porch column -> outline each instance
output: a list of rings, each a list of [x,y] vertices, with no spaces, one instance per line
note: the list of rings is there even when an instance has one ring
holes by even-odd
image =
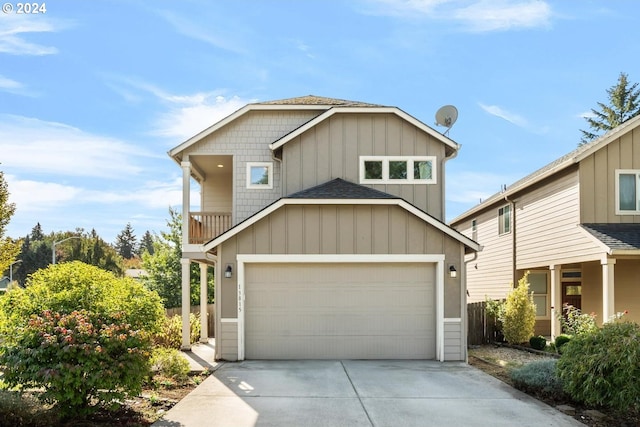
[[[207,304],[208,296],[208,286],[207,288],[208,280],[207,274],[208,272],[208,265],[204,263],[200,263],[200,316],[201,328],[200,343],[208,343],[208,308]]]
[[[602,322],[605,323],[615,314],[615,301],[614,297],[615,279],[615,272],[614,267],[616,263],[616,258],[606,258],[601,261],[602,267],[602,279],[603,301]]]
[[[191,350],[190,337],[190,269],[191,259],[182,258],[181,262],[182,271],[181,273],[182,285],[181,304],[182,326],[182,343],[181,350]]]
[[[562,288],[560,272],[560,266],[550,265],[549,267],[550,271],[551,303],[551,339],[553,340],[562,333],[559,317],[562,313],[562,305],[561,290]]]
[[[181,165],[183,173],[182,204],[182,238],[183,246],[189,243],[189,225],[190,219],[189,215],[190,207],[190,190],[191,168],[191,163],[187,161],[182,161]]]

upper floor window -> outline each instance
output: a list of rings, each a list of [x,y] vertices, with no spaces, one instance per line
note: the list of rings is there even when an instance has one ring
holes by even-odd
[[[250,189],[273,189],[273,166],[271,162],[249,162],[247,165],[247,177],[246,186]]]
[[[432,156],[360,156],[360,183],[389,183],[412,184],[436,184],[436,158]]]
[[[627,214],[640,214],[640,170],[615,170],[616,178],[615,182],[616,186],[616,214],[622,215]]]
[[[507,205],[498,209],[498,215],[499,235],[503,234],[510,233],[511,223],[511,209],[510,205]]]
[[[472,240],[477,241],[477,220],[475,219],[474,218],[471,222]]]

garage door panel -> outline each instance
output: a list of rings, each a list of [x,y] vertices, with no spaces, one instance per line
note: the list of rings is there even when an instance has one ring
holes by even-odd
[[[247,264],[246,269],[245,300],[245,358],[269,358],[280,359],[303,358],[412,358],[427,359],[435,357],[434,269],[432,264],[295,264],[291,265],[273,264]]]

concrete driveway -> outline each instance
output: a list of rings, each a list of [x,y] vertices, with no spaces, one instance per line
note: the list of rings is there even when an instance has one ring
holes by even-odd
[[[556,410],[463,363],[443,363],[432,361],[349,361],[249,361],[222,364],[212,375],[167,413],[162,421],[157,422],[153,426],[190,427],[217,426],[241,427],[266,426],[404,426],[532,426],[585,426]]]

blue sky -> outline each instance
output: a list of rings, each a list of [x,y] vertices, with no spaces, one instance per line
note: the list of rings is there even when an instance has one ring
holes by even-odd
[[[640,81],[640,1],[463,0],[155,1],[46,1],[46,13],[20,14],[0,11],[0,164],[17,210],[8,227],[9,237],[25,236],[38,221],[46,232],[93,228],[110,243],[129,221],[137,234],[164,231],[169,207],[181,204],[181,170],[166,154],[168,150],[249,102],[264,101],[312,94],[396,106],[436,129],[433,116],[441,105],[454,104],[460,116],[448,135],[463,146],[457,158],[447,163],[446,200],[449,220],[514,181],[575,148],[586,125],[584,115],[599,102],[607,101],[606,89],[615,84],[620,72],[628,72],[630,81]]]

